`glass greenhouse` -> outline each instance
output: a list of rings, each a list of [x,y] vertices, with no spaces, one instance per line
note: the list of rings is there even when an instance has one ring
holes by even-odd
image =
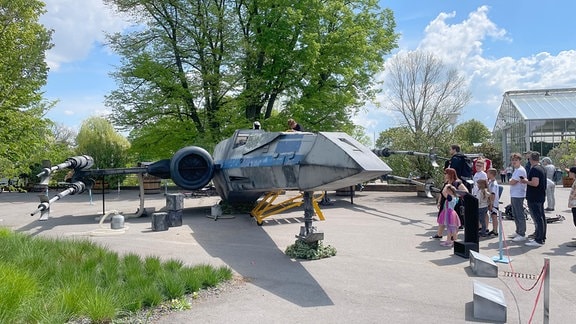
[[[539,152],[542,156],[546,156],[551,149],[565,139],[576,139],[576,88],[569,88],[565,89],[553,89],[509,91],[504,94],[493,132],[496,143],[501,142],[506,166],[509,162],[510,153],[517,152],[521,153],[530,150]]]

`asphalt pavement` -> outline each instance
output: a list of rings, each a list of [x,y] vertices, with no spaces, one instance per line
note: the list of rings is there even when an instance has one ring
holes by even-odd
[[[537,279],[547,258],[550,262],[550,323],[570,323],[574,321],[576,298],[575,284],[576,274],[575,248],[565,246],[576,234],[571,213],[566,204],[570,188],[556,188],[556,210],[546,216],[563,215],[567,220],[549,224],[546,245],[536,248],[509,241],[502,242],[502,250],[497,237],[481,239],[479,253],[492,258],[501,255],[511,259],[510,263],[497,262],[499,274],[498,278],[478,277],[471,271],[469,259],[454,254],[453,249],[441,246],[439,240],[429,238],[436,232],[436,205],[433,199],[419,197],[413,192],[387,192],[369,191],[357,192],[352,205],[348,197],[330,195],[332,205],[321,207],[326,220],[313,223],[325,235],[324,244],[337,248],[337,256],[315,261],[293,260],[284,254],[286,247],[293,244],[303,222],[303,210],[299,207],[265,219],[261,227],[247,214],[224,215],[233,217],[213,219],[210,208],[219,201],[218,197],[185,198],[182,226],[172,227],[165,231],[152,231],[151,217],[125,218],[125,231],[109,231],[110,225],[108,219],[100,226],[99,220],[103,210],[117,210],[127,215],[135,213],[139,204],[138,191],[113,191],[105,196],[104,207],[101,195],[81,195],[66,197],[52,205],[50,219],[40,222],[37,216],[29,216],[39,203],[36,193],[0,193],[0,225],[33,235],[88,238],[121,253],[133,253],[179,259],[190,265],[201,264],[228,265],[239,279],[233,287],[193,303],[191,310],[164,315],[157,323],[253,323],[257,322],[278,323],[464,323],[487,322],[473,317],[473,282],[479,281],[502,291],[505,297],[508,323],[544,323],[543,287]],[[162,194],[146,195],[146,207],[160,210],[167,202]],[[514,232],[514,221],[504,220],[502,233],[506,236]],[[507,185],[505,187],[502,208],[509,202]],[[533,231],[533,223],[528,221],[528,232]]]

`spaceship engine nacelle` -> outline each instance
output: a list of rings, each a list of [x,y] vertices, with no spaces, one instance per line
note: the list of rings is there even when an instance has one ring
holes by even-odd
[[[213,160],[210,154],[202,148],[194,146],[189,146],[183,148],[176,152],[172,158],[168,160],[160,160],[148,166],[147,173],[164,179],[171,178],[175,184],[184,189],[189,190],[195,190],[200,189],[207,185],[211,180],[213,176],[215,167]]]

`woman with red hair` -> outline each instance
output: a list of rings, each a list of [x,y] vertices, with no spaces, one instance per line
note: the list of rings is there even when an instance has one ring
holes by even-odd
[[[458,177],[455,169],[451,168],[446,168],[444,171],[444,182],[437,204],[439,210],[437,218],[438,220],[446,204],[446,200],[448,196],[448,192],[445,188],[450,185],[460,191],[468,192],[467,188],[463,183]],[[435,239],[442,239],[445,226],[443,223],[439,223],[437,234],[431,237]],[[459,211],[459,205],[455,207],[457,214]]]

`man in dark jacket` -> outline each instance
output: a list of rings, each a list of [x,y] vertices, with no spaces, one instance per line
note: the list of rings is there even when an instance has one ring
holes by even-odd
[[[472,179],[472,168],[470,159],[463,154],[459,145],[453,144],[450,148],[450,152],[451,156],[450,160],[446,161],[445,168],[449,167],[455,169],[459,178],[463,181],[463,182],[467,187],[471,184],[467,181]]]

